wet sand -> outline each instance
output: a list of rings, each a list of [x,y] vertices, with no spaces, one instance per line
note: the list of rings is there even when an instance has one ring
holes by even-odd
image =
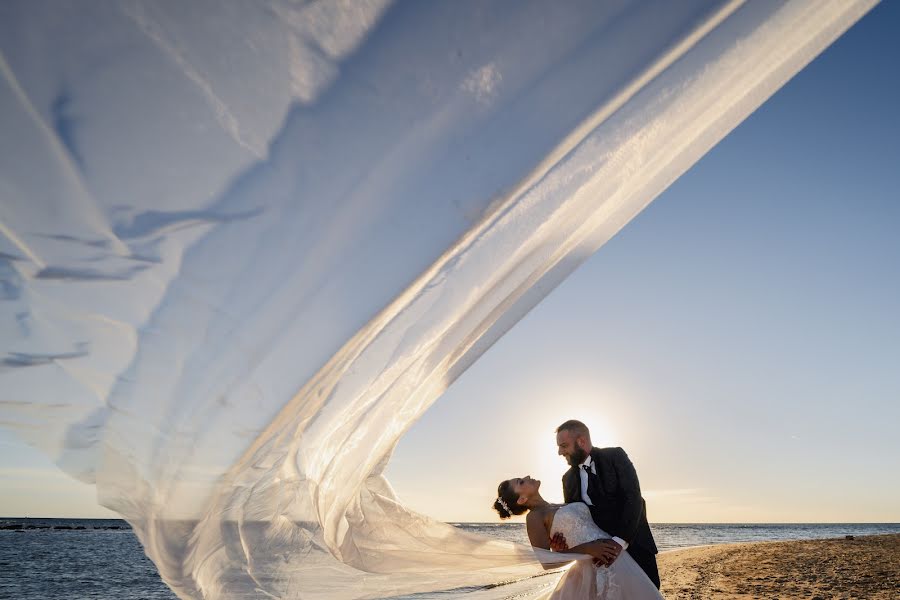
[[[847,599],[860,598],[894,600],[900,598],[900,534],[858,537],[852,540],[844,539],[732,544],[695,548],[663,553],[658,556],[663,593],[667,600],[702,600],[766,598]]]

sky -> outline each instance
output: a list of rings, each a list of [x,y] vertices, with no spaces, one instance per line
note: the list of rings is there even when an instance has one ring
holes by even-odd
[[[652,522],[900,522],[900,442],[895,430],[900,420],[900,107],[900,76],[893,58],[900,55],[900,2],[881,3],[726,138],[560,286],[466,372],[402,439],[387,474],[397,491],[412,507],[446,520],[497,521],[490,507],[500,480],[527,474],[542,479],[545,498],[561,502],[560,477],[567,467],[554,446],[554,428],[568,418],[580,418],[591,428],[595,446],[623,446],[636,466]]]
[[[562,421],[575,417],[589,424],[595,445],[625,447],[638,471],[651,522],[900,522],[900,445],[895,428],[900,419],[900,173],[900,77],[892,58],[900,54],[900,3],[885,1],[801,72],[647,208],[478,360],[404,436],[386,474],[403,501],[415,509],[447,521],[497,521],[490,507],[501,479],[528,474],[543,480],[546,499],[561,501],[560,478],[567,466],[556,453],[553,430]],[[0,516],[113,516],[96,504],[92,488],[69,479],[46,458],[0,431]]]

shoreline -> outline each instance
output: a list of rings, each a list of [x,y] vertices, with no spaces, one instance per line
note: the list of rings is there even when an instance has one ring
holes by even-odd
[[[670,550],[658,553],[658,561],[662,584],[662,592],[667,600],[746,598],[856,598],[891,599],[900,598],[900,534],[887,534],[823,539],[716,544]]]

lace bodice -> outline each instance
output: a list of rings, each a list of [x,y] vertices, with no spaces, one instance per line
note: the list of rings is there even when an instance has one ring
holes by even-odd
[[[589,561],[579,561],[567,571],[550,597],[551,600],[665,600],[647,576],[627,552],[623,552],[610,567],[596,567]],[[586,504],[579,502],[575,502],[561,507],[555,513],[551,527],[551,535],[561,533],[565,536],[567,544],[570,548],[598,539],[608,539],[612,537],[596,525]]]
[[[581,502],[574,502],[559,508],[554,516],[551,529],[551,536],[557,533],[561,533],[565,536],[567,544],[570,548],[593,540],[610,538],[611,536],[598,527],[593,520],[588,506]]]

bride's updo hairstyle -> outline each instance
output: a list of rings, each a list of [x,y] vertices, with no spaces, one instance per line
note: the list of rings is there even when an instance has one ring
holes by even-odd
[[[520,515],[527,511],[527,507],[523,505],[518,504],[518,495],[514,491],[510,480],[504,480],[498,487],[498,497],[494,502],[493,507],[498,513],[501,519],[507,519],[514,515]]]

